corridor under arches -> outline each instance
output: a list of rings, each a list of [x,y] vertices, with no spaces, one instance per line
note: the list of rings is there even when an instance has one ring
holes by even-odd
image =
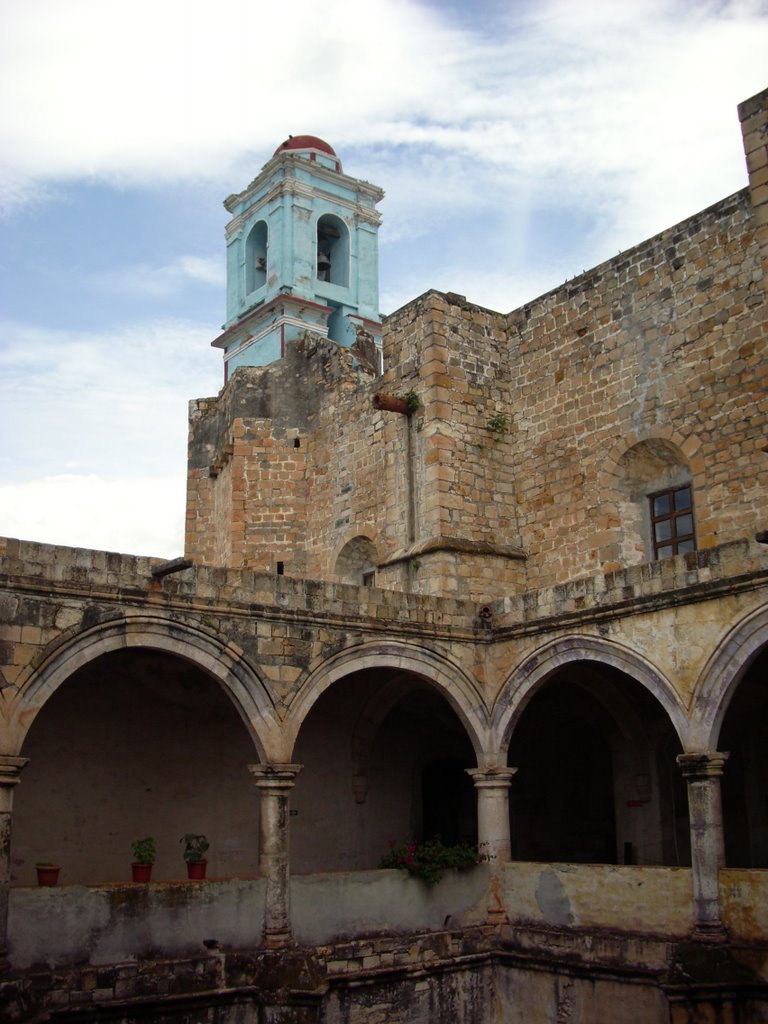
[[[176,655],[136,646],[101,654],[73,673],[46,702],[31,725],[21,753],[30,759],[14,798],[13,884],[32,884],[36,861],[54,862],[62,866],[61,884],[92,884],[130,879],[131,842],[150,834],[158,841],[153,880],[178,879],[186,875],[179,838],[189,832],[206,834],[210,842],[210,875],[256,875],[258,860],[259,802],[247,765],[260,759],[244,723],[222,686],[198,666]]]
[[[476,767],[476,753],[458,716],[442,693],[415,674],[389,668],[368,668],[354,672],[332,684],[313,705],[299,732],[293,759],[303,765],[291,795],[291,866],[294,873],[375,869],[392,841],[423,840],[439,834],[445,843],[477,842],[477,815],[474,785],[464,769]]]
[[[737,686],[723,720],[718,749],[729,753],[721,781],[726,864],[730,867],[751,868],[768,868],[768,645],[758,655],[747,669]]]
[[[592,661],[579,661],[558,668],[534,694],[520,716],[509,744],[508,763],[518,769],[510,788],[511,855],[513,860],[586,863],[690,865],[690,843],[685,785],[675,759],[682,749],[664,708],[637,681],[615,667]]]

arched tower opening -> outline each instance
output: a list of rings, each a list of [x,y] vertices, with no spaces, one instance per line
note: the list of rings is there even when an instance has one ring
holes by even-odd
[[[337,558],[334,570],[334,575],[338,580],[352,584],[372,586],[375,582],[375,574],[378,558],[376,548],[371,540],[363,536],[353,538],[345,544]]]
[[[348,228],[341,218],[330,214],[324,214],[317,220],[317,279],[345,288],[349,286],[350,241]]]
[[[261,219],[251,229],[246,239],[245,254],[246,294],[250,294],[264,287],[267,280],[268,256],[268,225]]]

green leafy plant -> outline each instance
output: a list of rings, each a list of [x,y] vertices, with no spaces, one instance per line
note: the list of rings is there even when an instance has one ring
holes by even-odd
[[[202,834],[196,834],[188,833],[181,837],[180,842],[184,844],[184,851],[183,856],[185,861],[190,862],[202,861],[209,847],[209,843],[206,836]]]
[[[156,840],[152,837],[147,837],[134,841],[131,846],[135,863],[144,864],[153,864],[156,857]]]
[[[508,429],[508,420],[506,414],[497,412],[488,418],[486,425],[487,429],[491,432],[500,435],[507,433]]]
[[[410,389],[403,397],[406,403],[408,412],[409,415],[418,411],[421,407],[421,402],[419,397],[413,389]]]
[[[390,849],[382,858],[379,865],[382,868],[397,868],[406,870],[430,885],[438,883],[447,869],[466,870],[487,859],[482,853],[477,844],[463,843],[447,847],[438,836],[421,843],[412,839],[398,843],[394,840],[390,840]]]

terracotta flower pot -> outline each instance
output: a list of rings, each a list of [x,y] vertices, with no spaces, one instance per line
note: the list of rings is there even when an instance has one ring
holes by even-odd
[[[50,865],[36,865],[37,878],[39,886],[48,887],[52,887],[57,885],[60,870],[60,866]]]
[[[132,872],[132,878],[133,882],[147,883],[151,880],[152,864],[134,862],[131,864]]]
[[[207,860],[203,859],[195,861],[187,861],[187,866],[188,878],[198,880],[206,878]]]

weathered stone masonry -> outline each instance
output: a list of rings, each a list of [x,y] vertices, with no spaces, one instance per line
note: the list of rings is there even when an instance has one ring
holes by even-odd
[[[766,508],[768,470],[761,459],[768,373],[763,356],[765,285],[747,190],[506,317],[431,292],[389,319],[386,341],[397,352],[406,334],[419,343],[379,381],[373,381],[342,351],[317,359],[317,342],[297,346],[284,367],[248,371],[228,385],[224,415],[208,401],[198,404],[206,423],[214,417],[231,425],[232,436],[220,438],[214,454],[201,455],[205,436],[193,418],[188,555],[206,558],[217,515],[205,511],[205,487],[230,495],[217,512],[232,535],[230,564],[254,564],[265,570],[284,558],[287,572],[328,577],[343,542],[363,532],[374,540],[387,582],[407,586],[386,566],[389,556],[412,547],[421,564],[406,575],[408,589],[486,599],[648,559],[641,535],[627,531],[627,455],[639,445],[674,450],[693,478],[699,548],[737,538]],[[375,411],[369,405],[374,390],[417,393],[423,407],[410,419]],[[423,553],[418,546],[437,540],[484,544],[502,553],[498,558]],[[332,402],[317,403],[329,388],[329,363],[338,386]],[[409,458],[415,537],[408,537]],[[487,428],[497,414],[507,418],[503,434]],[[259,398],[270,387],[274,412]],[[259,411],[248,409],[250,398],[262,403]],[[302,387],[286,389],[287,377]]]

